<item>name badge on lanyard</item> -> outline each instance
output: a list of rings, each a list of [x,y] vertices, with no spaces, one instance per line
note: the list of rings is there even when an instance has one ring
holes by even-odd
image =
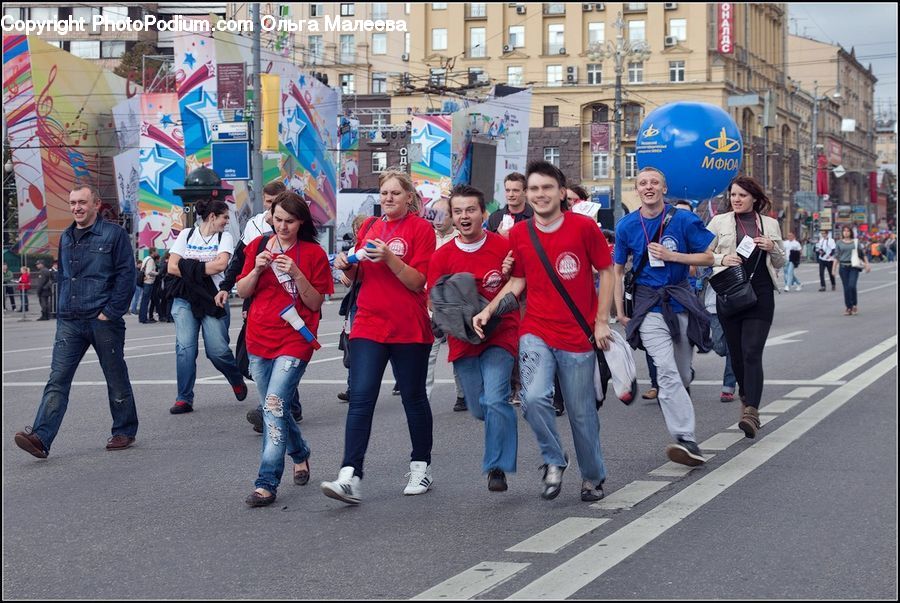
[[[745,258],[749,258],[753,251],[756,245],[753,240],[749,235],[745,235],[736,250],[739,255]]]

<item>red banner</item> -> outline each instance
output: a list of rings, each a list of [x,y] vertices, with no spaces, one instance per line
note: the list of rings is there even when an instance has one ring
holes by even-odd
[[[829,173],[827,169],[828,161],[824,155],[820,155],[817,160],[817,176],[816,180],[817,184],[817,195],[825,195],[829,194]]]
[[[870,203],[877,204],[878,202],[878,183],[877,172],[873,171],[869,173],[869,181]]]
[[[609,123],[591,123],[591,152],[594,153],[609,152],[610,148],[610,134]]]
[[[734,23],[734,3],[720,3],[717,7],[717,28],[718,52],[722,54],[733,54],[734,50],[734,44],[733,31]]]
[[[842,144],[829,138],[827,141],[827,150],[828,160],[831,165],[837,166],[842,164]]]

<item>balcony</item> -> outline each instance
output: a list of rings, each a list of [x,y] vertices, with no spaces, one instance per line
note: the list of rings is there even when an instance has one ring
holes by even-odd
[[[543,15],[547,16],[551,16],[566,15],[566,3],[543,3]]]

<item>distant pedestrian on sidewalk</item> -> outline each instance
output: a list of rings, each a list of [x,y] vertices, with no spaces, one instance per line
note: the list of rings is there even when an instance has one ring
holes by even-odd
[[[60,260],[57,329],[52,356],[50,378],[45,388],[33,427],[15,434],[15,444],[37,458],[46,458],[66,413],[72,381],[76,370],[89,346],[93,347],[107,382],[110,411],[113,417],[112,436],[107,442],[106,450],[122,450],[133,444],[138,427],[138,421],[133,393],[124,357],[125,323],[124,318],[137,276],[129,236],[120,226],[97,218],[101,199],[95,189],[86,185],[75,188],[69,195],[69,206],[75,221],[61,236],[58,256]]]
[[[13,274],[6,263],[3,263],[3,274],[2,279],[4,290],[4,309],[7,309],[6,301],[9,300],[12,311],[16,311],[16,301],[15,288]]]
[[[53,286],[53,276],[43,260],[38,260],[36,264],[37,270],[33,281],[41,310],[41,316],[36,320],[43,321],[50,320],[51,299]]]
[[[871,268],[862,246],[854,236],[852,229],[845,225],[842,229],[841,240],[836,243],[835,258],[839,267],[839,271],[844,293],[845,315],[856,315],[858,311],[858,300],[857,285],[859,276],[863,269],[868,273]],[[851,259],[854,248],[857,249],[859,260],[863,263],[863,267],[853,267]]]
[[[20,276],[18,280],[18,288],[20,296],[20,307],[19,311],[22,312],[27,313],[29,309],[29,300],[28,293],[31,287],[31,281],[30,268],[27,266],[22,266],[20,270]]]
[[[802,285],[794,270],[799,267],[802,249],[793,232],[788,232],[787,238],[784,242],[784,251],[787,259],[784,269],[784,291],[788,292],[791,286],[796,286],[796,291],[801,291]]]
[[[834,258],[834,254],[836,246],[835,242],[831,237],[828,230],[822,230],[820,233],[820,238],[815,246],[815,250],[819,267],[820,285],[819,293],[826,291],[826,287],[825,274],[827,273],[830,279],[832,291],[834,291],[836,286],[835,275],[833,271]]]

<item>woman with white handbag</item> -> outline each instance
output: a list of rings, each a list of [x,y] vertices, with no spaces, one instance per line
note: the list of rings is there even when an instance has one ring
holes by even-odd
[[[864,269],[866,273],[870,271],[870,266],[867,258],[858,241],[854,236],[853,230],[848,226],[843,226],[841,240],[836,243],[835,256],[835,267],[839,266],[839,272],[844,292],[845,316],[855,315],[858,313],[857,304],[857,284],[860,272]]]

